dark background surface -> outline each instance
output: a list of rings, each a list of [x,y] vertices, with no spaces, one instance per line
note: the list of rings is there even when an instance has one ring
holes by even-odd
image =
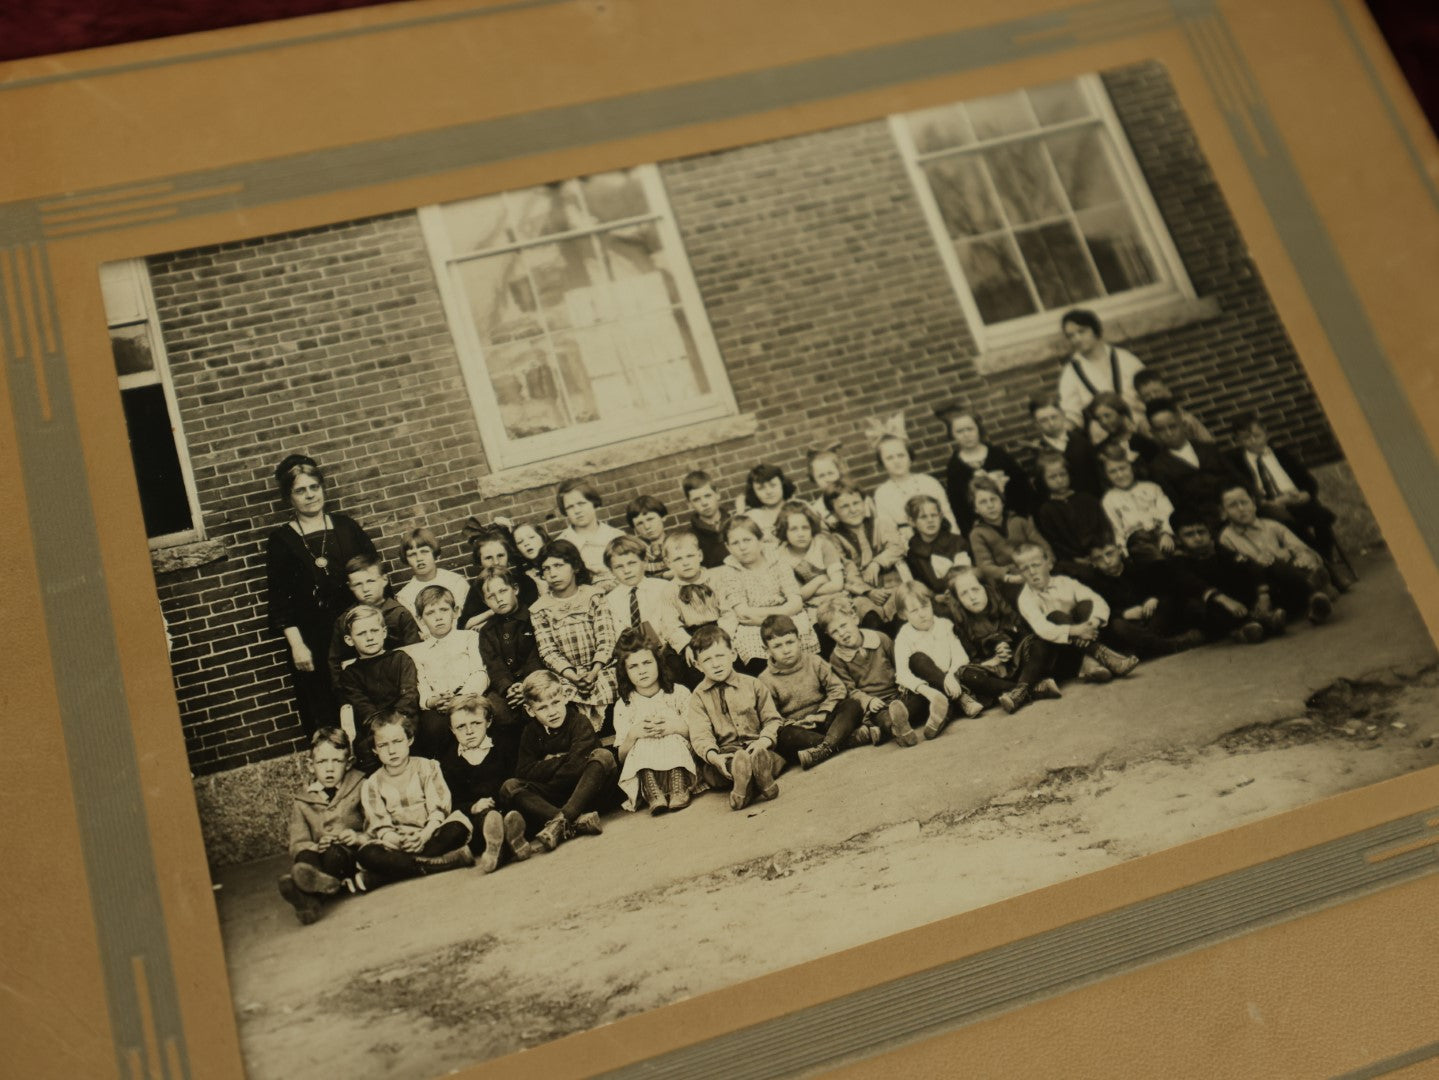
[[[22,6],[18,1],[0,11],[0,61],[27,57],[372,5],[366,0],[175,0],[116,4],[115,0],[35,0]],[[1439,8],[1430,0],[1365,0],[1433,127],[1439,130]]]

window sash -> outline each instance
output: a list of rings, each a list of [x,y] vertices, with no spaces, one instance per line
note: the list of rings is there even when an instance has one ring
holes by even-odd
[[[917,149],[905,115],[890,116],[890,127],[962,309],[981,350],[1016,345],[1055,334],[1059,313],[1078,304],[1094,310],[1103,317],[1115,317],[1172,297],[1194,297],[1193,289],[1098,76],[1085,74],[1075,80],[1092,114],[1021,132],[972,141],[963,146],[922,152]],[[1016,225],[1010,218],[987,161],[980,162],[986,188],[1004,227],[962,237],[963,242],[1001,239],[1017,250],[1017,237],[1048,224],[1066,223],[1076,231],[1085,266],[1104,293],[1092,298],[1046,308],[1028,262],[1020,253],[1016,260],[1035,312],[986,324],[923,166],[940,160],[982,156],[998,147],[1041,142],[1049,136],[1085,130],[1097,130],[1104,159],[1120,187],[1121,199],[1109,205],[1127,208],[1155,271],[1154,283],[1110,294],[1081,227],[1081,215],[1095,208],[1076,209],[1050,155],[1046,153],[1046,175],[1064,204],[1065,211]]]
[[[498,245],[479,251],[453,252],[440,205],[420,208],[420,224],[434,262],[442,301],[458,353],[466,387],[479,424],[481,440],[493,471],[530,464],[570,453],[589,450],[736,413],[737,407],[656,165],[643,165],[636,168],[649,208],[646,213],[600,222],[592,226]],[[667,304],[670,312],[680,317],[697,354],[698,366],[709,389],[661,408],[636,407],[622,413],[518,438],[509,435],[473,310],[457,278],[463,267],[476,261],[569,241],[588,240],[597,244],[603,236],[645,226],[655,228],[678,299]],[[553,355],[552,343],[577,328],[555,330],[542,320],[543,332],[535,341]],[[537,318],[543,320],[538,287],[527,265],[523,272],[536,299]],[[606,319],[578,330],[587,331],[606,325],[626,326],[626,320]],[[555,372],[561,395],[567,394],[562,377]]]

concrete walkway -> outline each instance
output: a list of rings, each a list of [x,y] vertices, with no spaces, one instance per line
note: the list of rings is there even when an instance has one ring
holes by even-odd
[[[1249,647],[1218,645],[1142,665],[1128,678],[1107,687],[1069,686],[1062,701],[1035,703],[1012,718],[997,710],[953,725],[937,740],[909,750],[889,745],[846,753],[810,773],[784,774],[778,800],[734,814],[722,796],[707,794],[681,813],[652,818],[647,814],[609,816],[603,838],[580,838],[552,853],[489,876],[463,871],[383,889],[359,901],[333,904],[318,924],[302,928],[275,891],[275,878],[287,868],[282,858],[221,870],[217,896],[236,1004],[243,1017],[247,1003],[272,1000],[279,983],[295,990],[295,949],[326,958],[314,987],[332,986],[349,972],[403,959],[435,945],[437,923],[450,923],[453,941],[559,920],[634,894],[784,851],[832,845],[889,825],[981,806],[1013,788],[1033,785],[1053,769],[1137,760],[1165,750],[1200,747],[1237,728],[1303,714],[1306,697],[1340,677],[1354,678],[1385,667],[1416,668],[1436,662],[1435,649],[1392,561],[1381,553],[1360,564],[1361,584],[1338,604],[1333,621],[1317,630],[1300,621],[1284,638]],[[351,946],[364,933],[364,948]]]

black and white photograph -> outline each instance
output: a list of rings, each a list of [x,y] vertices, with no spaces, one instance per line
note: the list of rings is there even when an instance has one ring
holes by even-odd
[[[429,1078],[765,975],[1439,763],[1439,657],[1162,63],[1150,61],[785,138],[274,235],[104,264],[100,282],[246,1069],[251,1077]]]

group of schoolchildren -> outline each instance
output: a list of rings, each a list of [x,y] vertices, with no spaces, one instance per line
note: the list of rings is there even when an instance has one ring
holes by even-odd
[[[1175,402],[1157,376],[1142,370],[1134,379],[1139,404],[1098,392],[1079,416],[1067,415],[1058,396],[1031,401],[1036,438],[1031,470],[985,440],[981,418],[963,405],[937,409],[955,445],[944,482],[914,471],[899,420],[875,425],[870,438],[886,478],[870,496],[852,484],[837,448],[810,453],[808,467],[817,495],[802,501],[780,467],[756,465],[730,514],[710,475],[695,470],[683,478],[689,525],[666,530],[667,506],[646,494],[627,505],[628,534],[599,520],[600,493],[589,478],[560,483],[555,502],[568,527],[551,539],[541,525],[470,519],[465,532],[475,560],[475,581],[439,566],[442,545],[428,528],[410,530],[399,543],[413,576],[393,596],[380,558],[361,554],[345,566],[355,603],[336,623],[332,667],[351,722],[315,732],[309,762],[312,782],[294,798],[289,840],[293,864],[279,888],[305,924],[316,920],[326,897],[462,866],[491,871],[602,830],[600,813],[620,802],[627,810],[678,811],[707,789],[727,790],[732,810],[777,797],[784,769],[810,769],[849,749],[888,742],[910,748],[995,705],[1011,714],[1037,698],[1059,698],[1063,681],[1106,682],[1153,658],[1223,638],[1257,644],[1299,616],[1320,624],[1352,580],[1312,477],[1296,457],[1272,446],[1253,413],[1233,418],[1234,449],[1221,453],[1201,423]]]

